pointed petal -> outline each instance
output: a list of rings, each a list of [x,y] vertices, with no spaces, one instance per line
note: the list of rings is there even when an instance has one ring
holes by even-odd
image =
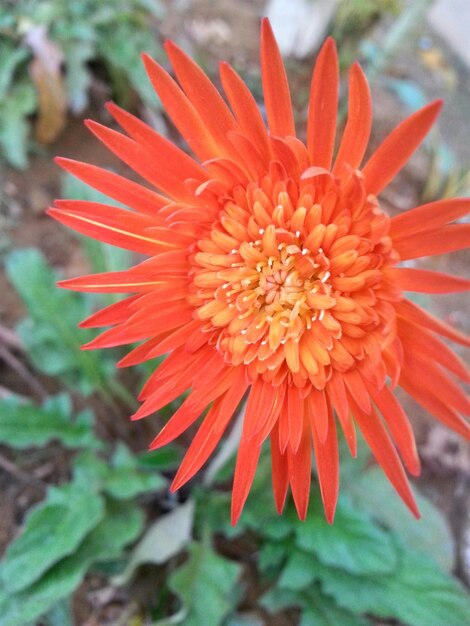
[[[307,145],[312,165],[329,169],[331,165],[335,141],[338,99],[338,85],[339,73],[338,60],[335,42],[332,38],[328,38],[320,50],[313,73],[310,94],[307,133]]]
[[[260,153],[265,159],[269,159],[269,148],[267,130],[255,99],[244,82],[230,65],[224,62],[220,64],[220,73],[222,84],[230,104],[242,131],[246,136],[250,138],[257,147]]]
[[[462,292],[470,289],[470,280],[444,273],[412,268],[391,268],[387,270],[388,277],[404,291],[410,291],[424,293],[443,293]]]
[[[181,201],[194,202],[194,196],[190,194],[184,184],[184,179],[180,178],[177,173],[165,168],[165,160],[159,161],[159,168],[154,168],[153,160],[146,149],[133,140],[120,133],[95,122],[91,120],[86,120],[85,124],[98,139],[114,154],[146,180],[171,197]]]
[[[164,46],[175,72],[177,78],[185,93],[211,134],[220,146],[223,146],[228,154],[232,153],[227,140],[227,133],[237,129],[238,127],[232,114],[218,91],[201,68],[172,41],[168,41]]]
[[[378,195],[388,184],[409,159],[428,133],[442,107],[442,100],[437,100],[416,112],[398,125],[377,149],[362,170],[368,193]]]
[[[395,240],[401,238],[405,239],[413,234],[435,230],[470,213],[470,198],[451,198],[437,201],[425,204],[395,216],[391,219],[389,235]]]
[[[152,128],[133,115],[124,110],[112,102],[108,102],[105,106],[114,118],[133,140],[140,144],[158,159],[159,167],[163,164],[165,168],[171,170],[178,176],[184,179],[193,178],[203,182],[208,179],[207,172],[193,159],[187,154],[180,149],[173,143],[158,133]]]
[[[413,322],[414,323],[451,340],[465,346],[470,347],[470,338],[463,333],[455,329],[448,324],[436,318],[420,307],[407,299],[405,299],[394,305],[398,315]]]
[[[399,383],[401,387],[432,415],[446,426],[453,430],[466,439],[470,441],[470,425],[455,410],[448,406],[431,392],[429,389],[423,388],[419,382],[418,383],[405,371],[403,371]]]
[[[110,305],[94,313],[79,323],[79,328],[96,328],[118,324],[128,319],[132,311],[129,306],[136,301],[139,296],[131,296]]]
[[[319,440],[321,444],[324,444],[328,435],[329,418],[328,417],[328,406],[325,391],[312,390],[312,391],[307,398],[308,408],[308,417],[310,420],[311,427],[318,435]]]
[[[169,116],[191,149],[202,162],[217,156],[223,156],[222,152],[215,139],[210,132],[193,105],[177,84],[162,67],[147,55],[143,54],[142,56],[146,70],[152,84]]]
[[[242,438],[237,456],[232,493],[231,519],[232,527],[236,525],[240,516],[248,495],[254,478],[258,463],[261,450],[261,445],[257,445],[250,441]]]
[[[295,136],[295,128],[288,82],[282,58],[270,24],[267,18],[263,18],[261,29],[261,61],[262,83],[269,127],[271,134],[282,137],[289,136]]]
[[[395,396],[386,385],[380,390],[374,389],[372,385],[368,387],[376,405],[383,417],[395,441],[406,466],[409,472],[415,476],[419,476],[421,467],[414,434],[408,418],[405,412]]]
[[[372,105],[370,91],[367,79],[359,64],[355,63],[351,68],[349,78],[348,116],[346,126],[341,141],[336,158],[333,173],[337,174],[344,163],[346,163],[354,169],[358,168],[361,163],[367,147],[370,135],[372,123]]]
[[[144,254],[153,255],[161,251],[163,246],[167,246],[160,237],[157,231],[153,237],[146,229],[158,226],[159,222],[149,217],[126,210],[89,201],[70,201],[56,200],[57,208],[53,207],[48,209],[47,214],[63,224],[81,233],[98,240],[116,246]]]
[[[352,456],[355,457],[357,453],[356,435],[355,428],[350,412],[350,408],[342,376],[334,371],[332,376],[326,387],[328,397],[338,417],[349,449]]]
[[[300,520],[305,520],[307,514],[310,491],[311,479],[311,470],[312,456],[311,439],[307,420],[305,420],[301,440],[298,448],[296,452],[288,445],[287,452],[289,481],[294,502],[298,516]]]
[[[279,446],[279,427],[277,421],[271,432],[270,436],[272,467],[272,479],[274,499],[277,513],[281,514],[284,507],[289,483],[288,467],[287,462],[287,452],[281,453]]]
[[[289,386],[287,392],[287,402],[288,418],[290,438],[290,444],[293,452],[296,454],[302,438],[302,433],[304,429],[303,425],[304,419],[303,415],[304,401],[301,397],[298,389],[294,386]]]
[[[333,523],[338,496],[339,488],[339,463],[338,442],[335,421],[331,407],[329,407],[327,416],[328,422],[327,435],[324,441],[321,440],[318,428],[317,423],[311,423],[311,427],[317,468],[319,484],[326,517],[329,524]]]
[[[381,420],[373,409],[370,415],[363,412],[351,397],[350,401],[355,419],[362,433],[374,456],[388,478],[400,496],[416,518],[419,518],[419,512],[404,470],[395,448]]]
[[[85,163],[57,156],[54,160],[59,166],[74,176],[100,192],[121,203],[143,213],[153,216],[157,214],[158,210],[170,202],[169,198],[165,197],[130,180],[101,168]]]
[[[407,235],[400,239],[393,239],[393,248],[399,253],[401,261],[427,256],[431,256],[448,253],[463,249],[470,245],[470,224],[450,224],[442,227],[438,229],[412,235]]]

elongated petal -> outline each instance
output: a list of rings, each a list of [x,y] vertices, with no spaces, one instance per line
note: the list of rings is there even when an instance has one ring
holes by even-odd
[[[470,245],[470,224],[457,224],[455,225],[447,225],[435,230],[408,236],[398,239],[394,239],[393,244],[395,250],[399,253],[401,260],[405,260],[447,253],[463,249]]]
[[[265,17],[262,21],[261,38],[261,65],[263,89],[268,121],[271,134],[283,137],[288,136],[295,136],[295,128],[288,82],[282,58],[271,27],[269,22]]]
[[[346,125],[337,154],[333,171],[336,174],[345,162],[353,168],[358,168],[362,162],[368,143],[370,135],[372,123],[372,106],[369,85],[364,73],[357,62],[351,67],[349,79],[348,116]]]
[[[177,84],[162,67],[145,53],[142,57],[149,78],[162,103],[171,119],[193,152],[203,161],[219,156],[223,156],[223,152],[193,105]]]
[[[442,101],[438,100],[424,107],[399,124],[377,149],[362,170],[368,192],[377,195],[382,191],[406,163],[428,133],[442,107]]]
[[[397,399],[386,385],[379,391],[370,386],[369,389],[376,405],[383,417],[395,441],[403,459],[406,467],[411,474],[416,476],[420,474],[420,463],[416,443],[411,425],[407,416]]]
[[[470,213],[470,198],[451,198],[437,201],[425,204],[395,216],[391,219],[389,235],[395,240],[405,239],[414,234],[433,231]]]
[[[218,144],[230,154],[231,152],[226,136],[229,131],[237,130],[237,125],[233,116],[217,90],[206,75],[197,64],[193,61],[173,42],[169,41],[165,43],[165,48],[178,80],[187,96],[207,128]]]
[[[401,287],[404,291],[408,291],[428,293],[449,293],[466,291],[470,289],[470,280],[443,273],[413,268],[403,268],[392,268],[387,271],[389,277]]]
[[[400,386],[422,406],[446,426],[465,438],[470,441],[470,427],[467,421],[462,418],[455,410],[448,406],[428,389],[424,389],[420,383],[416,381],[414,377],[410,376],[408,372],[403,372],[399,382]]]
[[[277,421],[270,435],[271,446],[272,472],[272,477],[273,491],[276,509],[279,515],[281,514],[285,503],[289,481],[287,456],[286,452],[282,453],[279,448],[279,427]]]
[[[338,80],[339,72],[336,46],[333,39],[328,38],[319,53],[314,69],[311,86],[308,115],[307,138],[307,145],[312,165],[326,168],[330,168],[333,154],[335,138],[338,100]]]
[[[128,179],[106,170],[89,164],[60,157],[56,157],[55,161],[58,165],[71,174],[95,189],[105,194],[111,198],[136,210],[152,216],[156,215],[159,209],[169,203],[169,198],[148,189]]]
[[[51,207],[47,212],[51,217],[81,233],[103,242],[145,254],[156,254],[166,247],[166,243],[160,238],[158,232],[153,236],[145,230],[154,227],[159,223],[154,219],[122,209],[93,202],[85,201],[56,201],[57,208]]]
[[[331,408],[329,408],[327,417],[328,421],[327,435],[324,441],[321,440],[319,430],[316,423],[312,423],[312,433],[320,490],[325,512],[326,518],[329,523],[333,523],[338,496],[339,486],[339,461],[338,444],[335,420]]]
[[[355,419],[365,439],[377,461],[390,481],[413,514],[416,518],[420,517],[419,512],[402,465],[395,448],[382,422],[373,409],[369,416],[361,410],[354,400],[350,399],[353,409]]]
[[[207,172],[196,162],[184,152],[178,148],[170,141],[162,136],[149,126],[131,114],[122,109],[112,102],[108,102],[106,107],[114,118],[129,135],[133,139],[139,143],[158,159],[159,163],[163,163],[165,169],[173,171],[175,175],[184,179],[193,178],[202,181],[207,180]]]
[[[264,158],[269,158],[269,148],[267,131],[256,101],[245,84],[232,67],[227,63],[220,63],[220,73],[222,84],[230,104],[242,131],[249,137],[250,137]]]
[[[305,420],[303,426],[303,431],[299,446],[296,452],[288,445],[287,452],[289,481],[294,502],[298,516],[300,520],[305,520],[307,513],[310,492],[311,478],[311,465],[312,461],[311,438],[307,420]]]
[[[396,302],[395,308],[398,314],[404,318],[409,320],[429,330],[458,343],[470,347],[470,337],[452,327],[448,324],[436,318],[414,303],[405,299],[397,304]]]

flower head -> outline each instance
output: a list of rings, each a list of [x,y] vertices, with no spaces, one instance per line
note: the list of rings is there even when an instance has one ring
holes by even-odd
[[[278,512],[282,510],[289,485],[300,519],[306,516],[310,488],[312,441],[326,517],[333,520],[338,490],[337,426],[341,427],[353,456],[356,449],[356,427],[361,431],[381,467],[413,513],[419,515],[399,456],[411,474],[419,474],[420,464],[409,420],[392,391],[397,384],[447,426],[468,437],[470,428],[461,415],[467,413],[470,403],[453,378],[470,380],[464,366],[439,336],[470,346],[470,340],[406,298],[403,291],[443,293],[469,289],[470,281],[436,272],[400,266],[401,261],[461,249],[470,242],[470,225],[450,223],[470,211],[469,199],[444,200],[417,207],[390,220],[377,198],[426,136],[442,105],[439,101],[426,106],[398,125],[361,168],[371,129],[371,105],[368,84],[359,64],[352,65],[349,81],[349,109],[347,123],[334,158],[338,92],[338,63],[334,40],[328,39],[320,52],[312,78],[306,144],[296,137],[288,84],[282,60],[268,21],[262,24],[261,65],[268,129],[247,86],[226,62],[220,65],[220,77],[230,108],[199,67],[171,41],[166,47],[178,84],[153,60],[144,55],[147,72],[168,114],[196,157],[191,157],[130,114],[110,103],[108,109],[127,134],[122,134],[91,121],[86,124],[104,144],[150,184],[156,191],[94,166],[65,159],[57,160],[64,169],[133,210],[129,211],[93,202],[61,200],[48,212],[59,221],[94,238],[150,256],[130,270],[82,277],[62,282],[62,286],[82,291],[119,292],[132,294],[83,321],[83,327],[112,326],[85,347],[104,348],[144,340],[118,364],[126,367],[167,353],[168,357],[145,384],[135,420],[153,413],[190,388],[190,393],[150,446],[156,449],[177,437],[207,411],[174,480],[176,490],[199,470],[217,445],[243,397],[248,396],[233,485],[232,518],[236,522],[248,495],[264,440],[270,439],[274,496]]]

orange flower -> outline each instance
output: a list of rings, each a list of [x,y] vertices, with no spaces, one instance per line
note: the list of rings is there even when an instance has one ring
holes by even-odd
[[[165,45],[179,85],[154,61],[143,55],[148,75],[165,108],[193,152],[195,160],[133,116],[110,103],[108,109],[127,136],[89,120],[87,127],[112,151],[159,192],[97,167],[61,158],[57,161],[64,169],[134,211],[92,202],[61,200],[48,213],[83,234],[151,257],[128,270],[62,281],[62,287],[91,292],[121,292],[133,294],[95,314],[81,324],[85,327],[112,326],[84,348],[104,348],[145,340],[118,363],[126,367],[168,353],[166,360],[150,377],[139,396],[143,403],[133,419],[151,415],[190,388],[191,392],[150,446],[154,449],[171,441],[192,425],[210,405],[171,486],[176,490],[198,471],[216,447],[245,393],[248,397],[233,484],[232,521],[236,524],[251,486],[263,442],[270,437],[274,496],[277,509],[281,513],[289,484],[299,517],[305,519],[310,491],[312,441],[326,516],[332,522],[338,493],[337,421],[354,456],[358,426],[376,459],[413,514],[419,514],[397,450],[410,474],[419,474],[420,464],[409,420],[391,390],[398,385],[443,423],[468,438],[470,429],[460,414],[467,414],[470,403],[453,378],[470,381],[464,366],[438,335],[468,346],[469,339],[404,297],[403,291],[446,293],[469,289],[470,281],[437,272],[398,266],[398,262],[461,249],[470,242],[470,224],[450,224],[470,211],[470,199],[443,200],[417,207],[390,220],[376,199],[425,137],[441,108],[440,100],[428,105],[397,126],[361,169],[371,127],[371,105],[368,84],[358,63],[349,72],[349,117],[334,159],[338,90],[338,62],[334,40],[328,39],[319,54],[312,78],[306,145],[296,137],[288,84],[282,60],[268,21],[262,21],[261,68],[269,131],[247,86],[226,62],[220,65],[220,76],[230,109],[201,69],[172,42]]]

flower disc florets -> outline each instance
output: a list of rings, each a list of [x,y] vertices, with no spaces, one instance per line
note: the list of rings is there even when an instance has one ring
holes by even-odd
[[[383,272],[395,258],[388,232],[390,219],[379,209],[375,197],[367,197],[360,174],[352,171],[345,179],[334,178],[329,172],[310,167],[297,182],[291,179],[274,181],[266,175],[259,184],[252,183],[246,189],[236,188],[231,199],[226,201],[207,239],[200,240],[197,245],[198,250],[192,257],[192,287],[191,304],[197,307],[197,318],[207,321],[205,331],[213,334],[218,348],[232,365],[246,364],[253,380],[259,374],[275,385],[281,384],[287,376],[298,388],[310,383],[322,390],[334,370],[346,371],[373,357],[375,367],[383,346],[394,338],[394,309],[388,302],[401,296],[387,284]],[[366,334],[368,338],[365,347],[363,339]]]

